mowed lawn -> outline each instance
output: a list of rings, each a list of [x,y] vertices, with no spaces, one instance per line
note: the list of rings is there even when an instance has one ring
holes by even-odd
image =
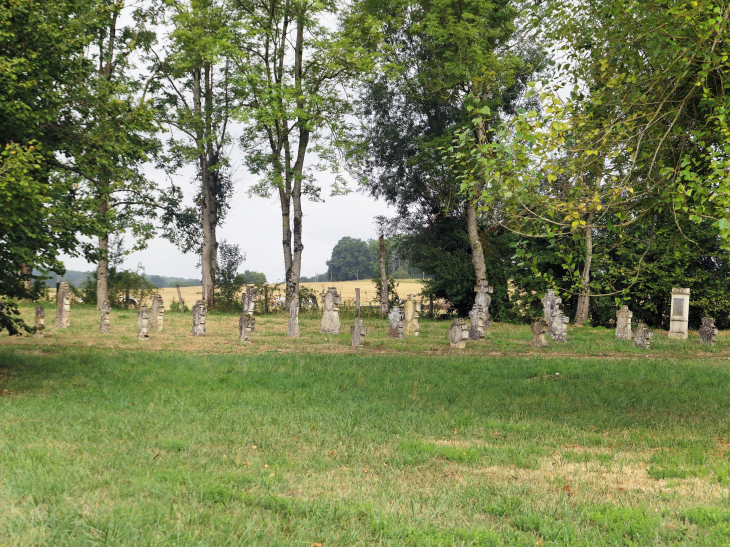
[[[126,545],[726,545],[730,543],[730,365],[721,342],[713,353],[696,350],[696,338],[675,344],[657,335],[658,350],[640,353],[615,343],[606,329],[570,329],[575,343],[531,351],[528,327],[496,326],[490,340],[472,344],[466,352],[431,350],[445,343],[446,322],[423,321],[423,340],[389,341],[381,337],[385,324],[371,319],[371,347],[350,350],[345,333],[302,353],[280,337],[278,318],[261,318],[251,347],[227,346],[233,316],[208,316],[222,351],[208,340],[183,340],[190,316],[169,314],[166,330],[141,344],[120,325],[134,318],[134,312],[114,312],[118,331],[102,342],[79,328],[92,325],[96,312],[74,307],[75,327],[57,333],[50,324],[45,340],[0,338],[0,546]],[[316,319],[304,318],[302,344],[319,339]]]

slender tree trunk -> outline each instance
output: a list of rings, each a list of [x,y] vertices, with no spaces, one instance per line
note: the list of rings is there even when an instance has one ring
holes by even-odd
[[[589,319],[590,307],[590,271],[593,251],[592,230],[592,225],[594,218],[594,213],[592,212],[587,215],[585,232],[586,250],[586,257],[583,269],[581,274],[582,288],[578,301],[576,315],[574,321],[575,325],[581,326]]]
[[[99,237],[99,249],[101,253],[101,257],[98,262],[97,267],[97,286],[96,290],[97,302],[97,309],[100,309],[103,302],[109,298],[108,287],[108,280],[109,264],[108,260],[109,242],[109,233],[105,231],[102,236]]]
[[[389,311],[388,307],[388,280],[387,273],[386,254],[385,237],[381,234],[379,238],[379,250],[380,268],[381,290],[381,314],[383,317],[387,316]]]
[[[472,253],[472,259],[477,281],[486,279],[486,269],[483,248],[479,236],[478,223],[477,204],[469,200],[466,210],[467,220],[467,231]]]

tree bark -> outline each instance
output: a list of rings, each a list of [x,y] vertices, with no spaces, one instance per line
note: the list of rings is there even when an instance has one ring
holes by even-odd
[[[486,279],[486,271],[484,254],[482,245],[479,236],[478,223],[477,204],[470,200],[466,207],[467,223],[467,231],[472,253],[472,261],[474,268],[477,281]]]
[[[585,232],[586,250],[586,257],[583,269],[581,275],[582,289],[578,299],[576,314],[574,321],[575,325],[581,326],[589,319],[590,307],[590,271],[593,251],[592,232],[592,225],[594,218],[594,213],[592,212],[587,215]]]
[[[388,307],[388,283],[386,259],[386,254],[385,237],[381,233],[379,240],[380,277],[381,281],[381,314],[383,317],[387,316],[389,311]]]
[[[108,287],[108,280],[109,264],[108,260],[109,242],[109,233],[105,231],[103,235],[99,237],[99,249],[102,256],[99,260],[97,266],[97,285],[96,289],[97,303],[96,308],[100,309],[103,302],[109,298]],[[101,214],[105,214],[105,212],[100,211]]]

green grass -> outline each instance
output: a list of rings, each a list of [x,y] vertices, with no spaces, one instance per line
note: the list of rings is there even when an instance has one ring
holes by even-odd
[[[38,545],[417,545],[721,545],[730,543],[730,439],[729,368],[715,358],[695,359],[448,355],[265,352],[225,354],[59,346],[25,342],[0,345],[0,546]]]

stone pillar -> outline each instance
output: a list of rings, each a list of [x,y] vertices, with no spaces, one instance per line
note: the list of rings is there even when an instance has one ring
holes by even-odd
[[[449,330],[449,335],[450,347],[461,349],[465,349],[466,341],[469,337],[469,332],[466,326],[464,319],[458,317],[452,324]]]
[[[150,312],[150,318],[149,327],[151,330],[160,332],[163,330],[164,318],[164,303],[160,294],[156,294],[152,300]]]
[[[58,328],[67,328],[71,326],[70,318],[71,292],[69,284],[66,282],[61,282],[57,292],[57,300],[58,300],[55,326]]]
[[[709,317],[705,317],[701,319],[701,327],[699,328],[700,342],[703,344],[714,345],[716,341],[716,336],[719,332],[714,323],[714,318]]]
[[[35,328],[36,330],[33,336],[35,338],[43,338],[44,336],[45,322],[44,324],[45,312],[44,307],[38,305],[35,310]]]
[[[546,340],[545,335],[548,331],[548,326],[546,322],[542,319],[537,319],[533,324],[531,328],[533,335],[533,337],[529,344],[533,347],[545,347],[548,345]]]
[[[646,349],[650,349],[650,341],[653,337],[653,332],[649,331],[646,326],[643,322],[638,322],[637,329],[633,331],[633,342],[634,346]]]
[[[99,329],[100,333],[106,334],[110,334],[110,318],[111,306],[109,300],[104,300],[100,307],[100,324]]]
[[[389,335],[391,338],[402,339],[405,337],[405,315],[397,305],[390,311],[389,318],[390,323],[389,328]]]
[[[206,321],[207,309],[203,300],[198,300],[193,308],[193,325],[191,335],[197,337],[204,337],[206,334]]]
[[[484,339],[491,327],[491,316],[489,312],[489,307],[491,303],[491,293],[493,293],[493,287],[489,286],[487,281],[483,279],[478,281],[474,289],[476,293],[474,305],[470,313],[470,326],[469,339],[474,340]]]
[[[670,319],[670,329],[668,334],[668,338],[675,339],[688,339],[688,333],[689,305],[690,288],[672,288]]]
[[[416,301],[412,323],[413,325],[413,332],[416,336],[420,335],[420,327],[419,320],[422,309],[422,304],[420,301]]]
[[[146,306],[142,305],[138,312],[138,326],[139,330],[138,335],[138,340],[143,341],[149,341],[149,326],[150,312]]]
[[[289,319],[287,333],[287,337],[300,337],[300,330],[298,320],[299,311],[300,305],[299,298],[295,295],[292,299],[290,304]]]
[[[367,327],[364,326],[364,320],[361,318],[355,318],[355,324],[351,328],[352,343],[351,341],[352,347],[356,347],[363,346],[364,340],[367,333]]]
[[[628,308],[628,306],[624,305],[616,312],[616,325],[615,336],[617,339],[630,340],[632,336],[631,322],[633,314]]]
[[[251,334],[255,329],[255,320],[254,313],[258,295],[253,286],[248,286],[245,293],[242,296],[243,306],[243,310],[239,320],[239,342],[244,343],[251,343]]]
[[[360,316],[360,309],[361,305],[360,294],[360,288],[356,288],[355,291],[355,299],[356,313],[356,317],[359,318]]]
[[[338,306],[343,302],[335,287],[329,287],[324,297],[323,302],[323,307],[324,309],[320,327],[320,333],[339,334],[340,332],[340,323]]]
[[[564,315],[560,306],[562,299],[556,295],[555,290],[549,290],[542,300],[544,311],[544,319],[548,327],[548,331],[553,341],[567,342],[567,325],[570,319]]]
[[[412,295],[407,295],[406,303],[405,301],[404,305],[404,309],[403,311],[405,319],[405,334],[414,334],[413,325],[413,319],[415,311],[415,302]]]

